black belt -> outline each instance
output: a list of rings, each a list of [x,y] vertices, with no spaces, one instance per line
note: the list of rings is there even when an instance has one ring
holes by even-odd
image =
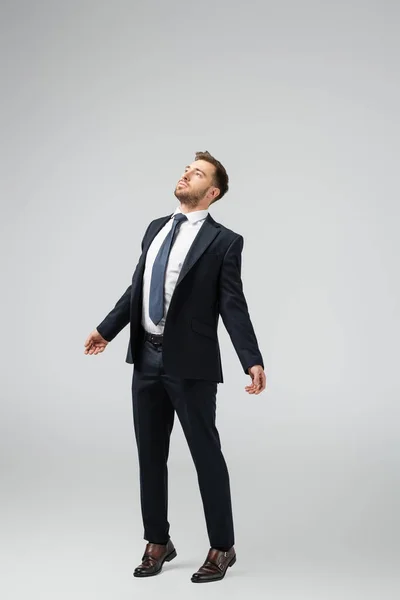
[[[163,341],[163,334],[153,334],[145,331],[144,334],[144,339],[147,340],[156,345],[162,345]]]

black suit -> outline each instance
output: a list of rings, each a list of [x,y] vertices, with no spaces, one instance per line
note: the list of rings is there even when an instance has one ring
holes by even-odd
[[[243,237],[219,224],[208,214],[186,256],[167,313],[162,347],[157,348],[143,341],[142,314],[142,282],[147,251],[155,236],[172,215],[151,221],[142,240],[142,252],[129,287],[97,329],[106,340],[111,341],[130,321],[130,338],[126,362],[135,365],[132,387],[135,428],[140,464],[142,509],[146,538],[155,543],[162,543],[168,539],[167,504],[167,465],[170,433],[172,429],[174,410],[178,414],[197,470],[210,540],[211,547],[230,547],[233,543],[233,533],[228,474],[221,451],[218,433],[215,426],[215,403],[217,383],[223,381],[217,326],[220,314],[231,339],[245,374],[252,365],[264,365],[248,311],[241,280],[241,253],[243,246]]]

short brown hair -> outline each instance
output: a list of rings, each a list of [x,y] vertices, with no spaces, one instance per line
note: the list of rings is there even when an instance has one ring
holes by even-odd
[[[224,166],[207,151],[201,152],[196,152],[195,156],[195,160],[204,160],[214,165],[216,169],[214,180],[215,187],[219,188],[220,192],[218,197],[212,202],[215,202],[223,197],[229,188],[229,179],[228,175]]]

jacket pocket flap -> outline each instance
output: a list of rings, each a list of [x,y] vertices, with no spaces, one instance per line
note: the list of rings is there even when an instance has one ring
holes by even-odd
[[[206,324],[196,319],[192,319],[191,323],[192,327],[192,329],[198,333],[199,333],[214,339],[217,339],[217,332],[212,325]]]

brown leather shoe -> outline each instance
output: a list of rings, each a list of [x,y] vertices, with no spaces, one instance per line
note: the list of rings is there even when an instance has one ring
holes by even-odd
[[[225,552],[211,548],[204,563],[196,573],[192,575],[191,581],[197,583],[216,581],[224,578],[227,568],[232,566],[236,561],[236,554],[233,546],[229,551]]]
[[[166,545],[151,543],[147,543],[144,554],[142,558],[142,564],[136,568],[133,574],[136,577],[146,577],[155,575],[160,572],[165,561],[169,562],[178,555],[170,538]]]

